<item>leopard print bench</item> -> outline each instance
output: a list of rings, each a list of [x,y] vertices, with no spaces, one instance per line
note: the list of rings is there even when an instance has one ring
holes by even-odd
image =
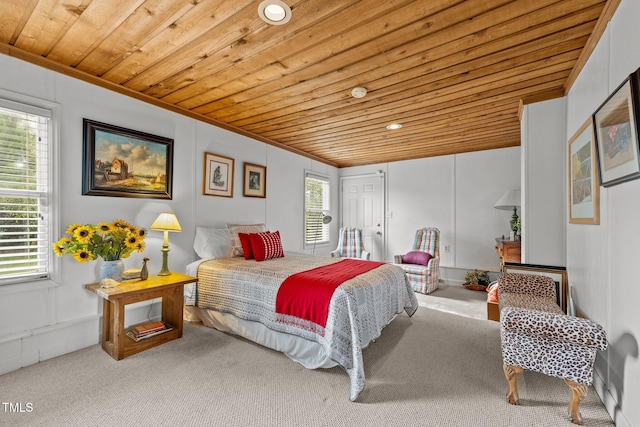
[[[565,383],[572,389],[572,395],[569,405],[569,418],[575,424],[584,424],[579,410],[579,406],[593,380],[593,367],[597,351],[607,349],[607,341],[604,329],[598,324],[590,320],[566,315],[556,303],[556,289],[554,281],[550,277],[527,274],[506,273],[501,275],[498,283],[501,329],[501,341],[504,373],[509,385],[507,396],[508,402],[515,405],[519,403],[517,387],[517,375],[525,369],[564,379]]]

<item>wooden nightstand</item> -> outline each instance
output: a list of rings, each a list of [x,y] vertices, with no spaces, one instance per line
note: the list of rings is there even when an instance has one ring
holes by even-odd
[[[197,282],[197,278],[174,272],[166,276],[151,276],[146,280],[134,280],[122,282],[119,286],[112,288],[101,288],[99,282],[85,285],[86,289],[103,298],[102,348],[116,360],[120,360],[131,355],[181,337],[183,332],[183,321],[184,285],[190,283]],[[148,300],[162,297],[162,321],[170,325],[173,330],[136,342],[126,335],[127,331],[124,326],[125,305]]]
[[[505,240],[501,238],[495,238],[496,242],[495,249],[497,254],[501,259],[501,263],[503,266],[505,262],[517,263],[521,263],[521,241],[517,241]]]

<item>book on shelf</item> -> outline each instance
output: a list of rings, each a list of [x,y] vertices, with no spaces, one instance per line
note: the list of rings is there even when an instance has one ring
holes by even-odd
[[[141,269],[132,268],[124,271],[122,275],[122,281],[129,280],[137,279],[141,278]]]
[[[137,335],[142,335],[164,329],[167,326],[161,321],[156,321],[158,322],[153,322],[137,325],[132,328],[132,331]]]
[[[127,332],[127,336],[128,336],[136,342],[173,330],[173,327],[163,322],[154,322],[145,324],[141,325],[138,325],[132,328]]]

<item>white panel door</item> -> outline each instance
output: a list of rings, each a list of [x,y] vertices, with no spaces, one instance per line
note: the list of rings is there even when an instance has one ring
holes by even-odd
[[[358,177],[348,177],[342,178],[342,211],[341,215],[342,227],[350,226],[362,229],[364,249],[371,252],[371,259],[382,261],[385,253],[384,225],[384,174],[377,174]]]

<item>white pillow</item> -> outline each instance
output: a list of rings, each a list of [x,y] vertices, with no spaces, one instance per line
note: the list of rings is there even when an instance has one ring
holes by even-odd
[[[238,233],[254,233],[267,231],[266,230],[265,224],[227,224],[227,230],[229,230],[229,234],[231,250],[231,256],[235,257],[244,256],[243,249],[239,238]]]
[[[196,227],[196,231],[193,246],[194,250],[201,259],[207,259],[226,258],[231,256],[231,247],[228,229],[222,228]]]

